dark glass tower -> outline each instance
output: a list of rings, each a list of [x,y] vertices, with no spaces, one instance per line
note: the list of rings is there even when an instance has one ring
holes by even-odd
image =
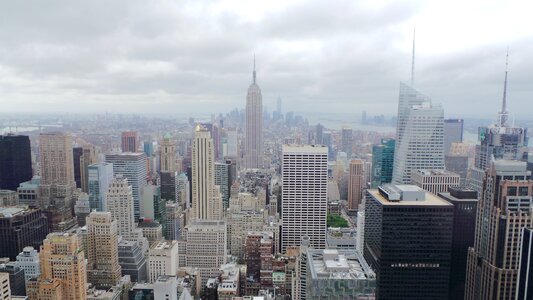
[[[373,146],[372,153],[372,173],[371,184],[372,188],[376,188],[381,185],[392,181],[393,167],[394,161],[395,139],[382,139],[381,144]]]
[[[73,147],[73,152],[74,172],[74,177],[76,184],[76,188],[81,188],[81,183],[82,179],[81,172],[82,167],[81,167],[83,152],[83,148],[81,147],[75,147],[74,149]]]
[[[6,135],[4,136],[0,135],[0,189],[17,190],[20,183],[31,180],[32,176],[32,167],[30,143],[29,137],[20,135]]]
[[[9,257],[12,261],[16,260],[17,255],[27,246],[33,246],[36,250],[41,246],[48,233],[47,222],[46,218],[40,209],[30,209],[23,207],[0,207],[0,257]]]
[[[441,299],[448,299],[449,277],[451,262],[453,218],[453,205],[442,199],[424,190],[412,185],[385,185],[376,190],[367,190],[366,197],[363,255],[365,259],[376,273],[377,279],[376,299],[384,300]]]
[[[517,299],[533,300],[533,228],[524,228],[522,239],[520,265],[518,283],[518,295]]]

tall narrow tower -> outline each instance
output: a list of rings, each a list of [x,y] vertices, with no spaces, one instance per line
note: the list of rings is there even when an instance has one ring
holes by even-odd
[[[264,163],[263,152],[263,111],[261,90],[256,81],[255,58],[254,58],[253,82],[248,89],[246,104],[246,118],[245,139],[244,168],[250,169],[251,168],[262,168]]]
[[[218,186],[215,186],[214,175],[214,144],[212,139],[208,130],[197,124],[192,147],[192,219],[205,220],[216,220],[221,218],[222,214],[222,201],[220,197],[220,191]]]

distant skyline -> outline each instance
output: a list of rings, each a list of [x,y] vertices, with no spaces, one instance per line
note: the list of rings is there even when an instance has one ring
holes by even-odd
[[[502,100],[506,48],[510,48],[509,64],[508,107],[512,119],[528,117],[533,97],[531,82],[533,75],[533,28],[529,15],[533,4],[523,1],[319,1],[281,1],[257,2],[226,0],[222,1],[95,1],[32,1],[3,1],[0,13],[0,102],[1,112],[62,113],[192,113],[224,113],[236,107],[244,109],[246,101],[246,91],[252,80],[253,54],[257,60],[258,84],[262,87],[263,104],[273,112],[279,95],[283,100],[283,111],[302,113],[353,113],[356,119],[364,109],[370,115],[396,115],[400,81],[410,82],[412,33],[416,26],[416,87],[432,98],[434,103],[442,103],[446,117],[471,117],[495,119]]]

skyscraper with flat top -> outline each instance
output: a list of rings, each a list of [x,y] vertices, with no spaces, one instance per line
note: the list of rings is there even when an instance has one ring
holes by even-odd
[[[121,133],[121,148],[122,152],[137,152],[139,145],[139,136],[137,131],[126,131]]]
[[[246,101],[245,139],[244,168],[250,169],[251,168],[263,168],[264,159],[263,156],[263,111],[261,90],[256,82],[255,59],[254,60],[253,80],[248,90]]]
[[[197,124],[192,147],[192,215],[191,219],[206,220],[217,220],[222,218],[222,203],[219,186],[215,186],[214,175],[214,145],[208,130]]]
[[[20,135],[6,135],[4,136],[0,135],[0,189],[16,190],[21,183],[31,180],[32,176],[32,167],[30,143],[29,137]]]
[[[348,211],[357,211],[359,204],[361,204],[363,188],[365,187],[364,172],[364,162],[360,159],[355,159],[350,162],[349,169],[348,199]]]
[[[418,169],[434,169],[439,170],[444,169],[444,113],[442,107],[439,105],[432,104],[431,99],[407,84],[401,83],[400,88],[396,134],[395,154],[393,172],[393,178],[392,182],[396,184],[411,184],[411,173]]]
[[[299,246],[303,236],[308,236],[312,247],[320,249],[325,248],[326,235],[327,195],[328,169],[328,149],[324,146],[298,145],[283,145],[282,150],[282,243],[282,254],[290,246]]]

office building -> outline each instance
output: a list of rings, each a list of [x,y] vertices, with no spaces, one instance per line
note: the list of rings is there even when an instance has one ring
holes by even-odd
[[[263,229],[264,219],[263,213],[253,210],[251,211],[238,209],[237,211],[229,212],[227,217],[228,235],[228,248],[232,256],[242,259],[244,255],[244,247],[246,238],[248,232],[258,232]]]
[[[25,279],[24,270],[19,267],[15,262],[8,262],[0,264],[0,273],[5,273],[9,274],[9,284],[11,291],[11,295],[24,296],[26,295]]]
[[[31,180],[32,176],[32,166],[30,141],[28,136],[16,135],[0,135],[0,189],[16,190],[21,183]]]
[[[261,89],[256,82],[255,59],[254,60],[253,80],[248,90],[246,100],[245,138],[244,153],[244,169],[254,169],[263,168],[264,160],[263,155],[263,110]]]
[[[18,199],[17,192],[12,190],[0,190],[0,206],[16,206],[18,203]]]
[[[439,193],[438,196],[454,205],[453,235],[452,240],[452,251],[450,277],[449,299],[463,299],[465,291],[465,283],[468,248],[474,245],[477,206],[478,199],[476,191],[463,188],[451,187],[448,192]]]
[[[360,159],[355,159],[350,161],[349,168],[348,196],[348,210],[353,212],[357,210],[362,201],[363,189],[366,188],[366,184],[364,176],[364,162]]]
[[[51,300],[61,299],[65,299],[63,290],[62,281],[59,279],[51,278],[53,279],[45,279],[33,278],[28,281],[27,286],[27,291],[28,299]]]
[[[365,205],[364,245],[364,258],[375,272],[377,277],[376,299],[448,299],[449,279],[451,263],[451,258],[453,223],[453,205],[446,201],[416,186],[410,185],[389,185],[380,186],[377,190],[367,190]]]
[[[517,295],[516,299],[531,300],[533,299],[533,248],[533,228],[524,228],[523,231],[521,244],[520,257],[520,264],[518,282]]]
[[[106,211],[107,203],[105,202],[108,189],[113,179],[114,174],[113,171],[113,165],[110,163],[103,162],[101,163],[93,164],[88,166],[88,190],[90,206],[91,210],[102,211]]]
[[[0,299],[10,299],[11,295],[11,292],[9,278],[9,274],[7,273],[0,273]]]
[[[126,131],[121,133],[121,148],[122,152],[137,152],[139,147],[140,140],[139,137],[138,132],[134,131]]]
[[[225,210],[229,207],[230,187],[230,179],[229,181],[230,173],[230,164],[223,162],[216,162],[214,166],[214,184],[220,187],[220,191],[222,199],[223,209]]]
[[[118,262],[118,236],[117,221],[112,219],[111,212],[99,212],[93,211],[87,218],[87,243],[86,247],[87,257],[87,272],[88,282],[92,283],[97,289],[109,289],[117,284],[121,276],[121,268]]]
[[[72,146],[72,139],[70,135],[63,133],[41,133],[39,137],[40,144],[39,144],[41,171],[41,185],[71,185],[75,187],[74,174],[74,168]]]
[[[166,240],[179,240],[181,236],[181,231],[183,220],[183,215],[181,206],[179,204],[167,201],[165,205],[165,210],[166,220],[165,218],[166,225],[164,228],[165,230],[163,234]]]
[[[27,205],[30,207],[37,207],[41,203],[40,196],[40,183],[41,179],[40,176],[33,176],[30,181],[22,182],[17,189],[18,199],[18,205]]]
[[[396,184],[407,184],[411,183],[411,173],[418,169],[444,169],[444,116],[443,108],[439,105],[432,104],[431,99],[410,86],[401,82],[400,88],[394,157],[393,177],[392,182]]]
[[[92,145],[84,145],[82,148],[81,156],[79,161],[79,165],[80,185],[82,192],[87,193],[89,188],[88,183],[89,178],[88,169],[89,166],[97,162],[96,157],[96,148]]]
[[[445,166],[446,170],[459,174],[461,178],[461,185],[466,185],[467,174],[469,167],[468,148],[468,144],[464,143],[452,143],[451,147],[445,156]]]
[[[515,299],[517,290],[520,261],[520,248],[523,229],[533,226],[533,218],[531,208],[533,204],[533,180],[531,180],[531,172],[527,170],[527,163],[515,160],[500,160],[493,161],[484,179],[482,194],[478,203],[475,239],[474,247],[469,248],[465,289],[465,299]]]
[[[41,260],[41,271],[40,284],[46,284],[47,280],[60,279],[61,287],[63,292],[62,299],[69,300],[85,299],[87,286],[86,269],[84,253],[79,242],[79,238],[76,234],[66,233],[51,233],[46,238],[40,252]]]
[[[107,163],[111,163],[113,167],[113,172],[115,176],[120,174],[127,179],[132,188],[133,201],[135,220],[138,220],[140,216],[140,206],[141,190],[146,183],[146,177],[147,173],[146,166],[146,157],[144,153],[131,153],[108,154],[106,155],[105,160]]]
[[[74,177],[76,184],[76,188],[80,188],[81,190],[81,158],[83,154],[83,148],[81,147],[75,147],[72,149],[73,153],[73,162],[74,164],[73,169],[74,173]]]
[[[121,270],[123,276],[128,275],[130,276],[132,282],[145,282],[148,280],[147,261],[141,246],[138,241],[131,241],[124,239],[120,239],[118,246],[118,259]]]
[[[451,149],[452,143],[459,143],[463,142],[463,129],[464,119],[444,119],[444,152],[446,156]]]
[[[347,127],[343,127],[341,131],[341,144],[340,151],[346,153],[348,159],[351,158],[353,146],[353,132],[351,128]]]
[[[220,266],[226,263],[227,255],[227,230],[225,221],[197,220],[190,223],[185,227],[183,235],[185,242],[185,267],[198,268],[203,284],[207,283],[207,279],[218,276]]]
[[[160,168],[161,172],[177,172],[176,163],[176,149],[174,141],[173,142],[172,137],[168,132],[164,136],[160,146],[160,162],[161,166]]]
[[[215,186],[214,177],[214,146],[208,130],[197,124],[192,147],[192,212],[191,219],[206,220],[217,220],[222,218],[222,204],[219,187]]]
[[[161,275],[174,276],[176,275],[179,266],[178,255],[178,242],[174,240],[172,241],[160,241],[151,246],[148,255],[149,282],[154,283]]]
[[[157,221],[151,220],[153,219],[144,219],[138,223],[138,229],[140,229],[142,233],[143,237],[145,237],[148,241],[149,245],[151,246],[163,240],[163,226]]]
[[[434,170],[420,169],[412,172],[412,183],[417,186],[436,195],[437,194],[443,192],[448,192],[449,187],[457,187],[461,185],[461,179],[459,175],[455,173],[445,170]]]
[[[42,244],[48,233],[47,220],[43,213],[40,209],[34,209],[23,207],[0,207],[0,257],[9,257],[9,259],[14,261],[19,253],[23,251],[24,247],[31,246],[38,249]]]
[[[86,217],[91,213],[89,197],[90,196],[85,193],[81,192],[73,199],[76,199],[74,206],[74,213],[77,219],[78,226],[82,227],[85,226],[86,222]]]
[[[24,272],[26,282],[32,278],[38,278],[40,275],[40,260],[38,251],[29,245],[28,247],[24,247],[23,251],[17,256],[16,261],[16,265],[21,268]]]
[[[362,256],[353,250],[319,249],[307,249],[307,260],[306,299],[369,299],[374,297],[376,286],[376,275],[368,265]]]
[[[328,154],[326,146],[296,145],[283,145],[282,150],[282,208],[281,212],[282,218],[282,254],[286,251],[287,247],[300,245],[301,238],[306,235],[310,238],[311,245],[318,249],[325,248],[326,232],[327,198],[328,166]]]
[[[372,163],[371,184],[371,188],[375,189],[379,186],[383,184],[389,183],[392,181],[394,157],[395,141],[394,139],[382,139],[380,144],[372,146]]]

